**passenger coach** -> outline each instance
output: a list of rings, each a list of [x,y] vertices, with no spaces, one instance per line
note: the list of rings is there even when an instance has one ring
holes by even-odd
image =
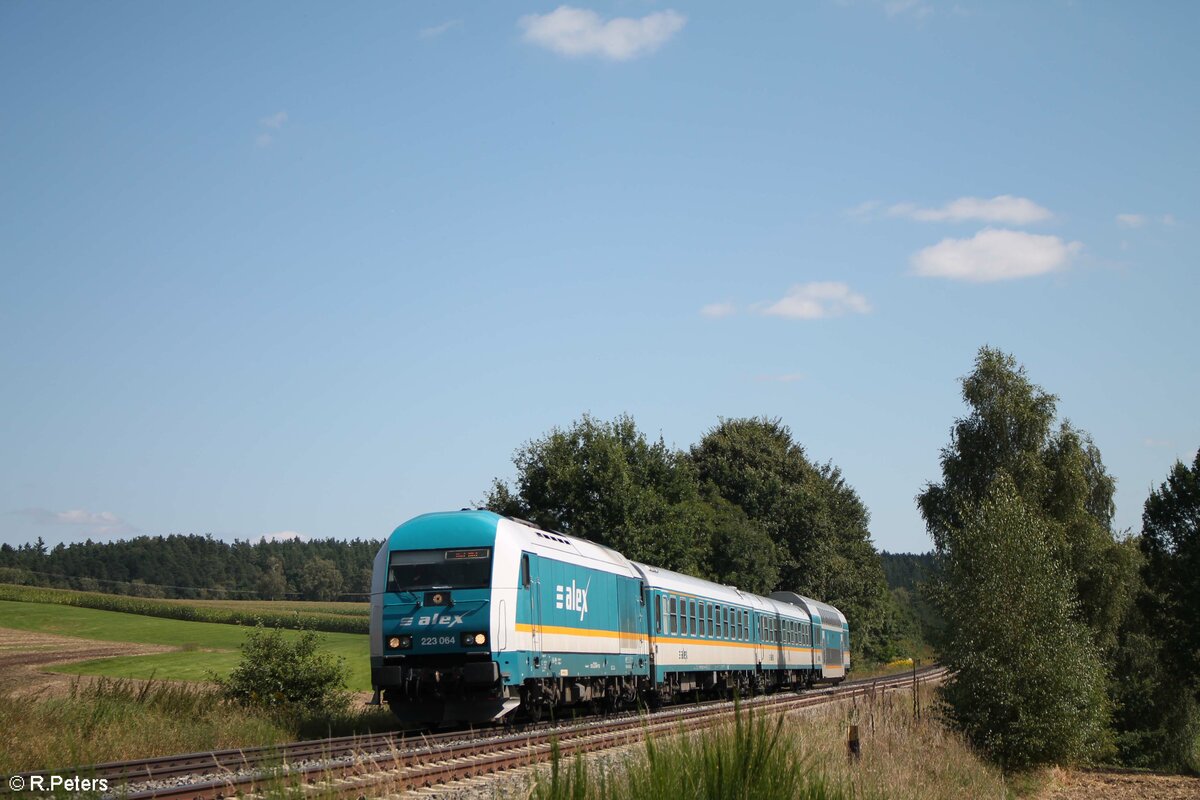
[[[483,510],[426,514],[400,525],[380,548],[373,569],[370,636],[373,686],[400,719],[417,724],[490,721],[503,718],[518,709],[534,720],[551,710],[580,705],[595,710],[670,701],[686,696],[808,685],[817,680],[840,680],[849,666],[849,628],[835,608],[791,593],[777,593],[768,598],[631,561],[609,548]]]

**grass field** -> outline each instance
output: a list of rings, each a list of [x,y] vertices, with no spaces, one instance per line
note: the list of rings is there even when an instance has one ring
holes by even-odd
[[[100,659],[55,667],[54,671],[73,674],[168,680],[205,680],[210,672],[223,676],[236,664],[247,627],[220,623],[196,622],[61,605],[0,600],[0,627],[104,641],[154,644],[181,648],[177,651],[146,656],[127,656]],[[368,636],[359,634],[321,633],[324,648],[345,659],[350,671],[349,688],[355,691],[370,691]],[[299,635],[287,630],[285,636]]]

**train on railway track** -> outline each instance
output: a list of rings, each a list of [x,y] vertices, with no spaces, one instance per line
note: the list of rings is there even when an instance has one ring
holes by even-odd
[[[844,614],[830,605],[785,591],[766,597],[629,560],[611,548],[491,512],[466,510],[421,515],[397,527],[380,549],[373,566],[370,618],[371,674],[376,693],[402,721],[418,725],[481,723],[521,717],[535,720],[575,709],[595,711],[674,702],[687,698],[805,687],[818,682],[840,683],[849,667],[849,628]]]

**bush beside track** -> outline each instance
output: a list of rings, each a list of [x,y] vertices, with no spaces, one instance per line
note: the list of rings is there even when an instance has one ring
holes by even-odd
[[[339,610],[326,612],[293,610],[286,612],[265,610],[261,602],[254,604],[254,608],[241,610],[223,605],[200,605],[186,601],[161,600],[90,592],[0,584],[0,600],[55,604],[189,621],[251,626],[261,623],[265,626],[300,630],[308,629],[326,632],[364,634],[369,633],[369,619],[364,615],[351,615]]]

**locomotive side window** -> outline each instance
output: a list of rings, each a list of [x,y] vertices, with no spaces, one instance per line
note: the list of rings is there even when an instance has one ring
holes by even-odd
[[[528,588],[531,584],[531,580],[530,559],[529,554],[522,554],[520,565],[520,583],[522,587]]]

